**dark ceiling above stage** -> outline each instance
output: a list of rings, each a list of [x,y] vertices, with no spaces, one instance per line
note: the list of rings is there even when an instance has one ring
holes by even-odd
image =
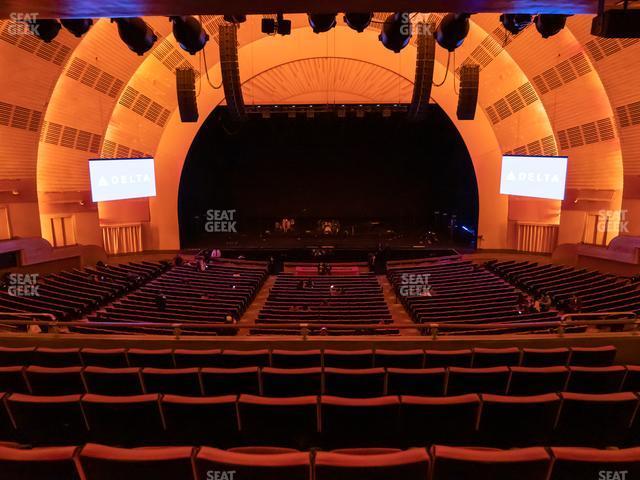
[[[41,18],[88,18],[149,15],[163,15],[245,13],[304,12],[382,11],[465,12],[576,13],[594,13],[597,8],[597,0],[0,0],[0,18],[8,18],[12,12],[37,12]],[[607,6],[612,7],[622,2],[617,0],[606,0]]]

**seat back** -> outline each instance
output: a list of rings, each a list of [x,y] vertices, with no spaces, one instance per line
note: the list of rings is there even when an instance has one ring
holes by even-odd
[[[46,367],[62,367],[81,366],[80,352],[80,348],[53,348],[37,347],[33,355],[32,364],[34,365]]]
[[[617,450],[603,450],[588,448],[562,447],[552,447],[551,451],[554,459],[550,480],[571,480],[592,478],[597,479],[620,480],[624,478],[631,479],[640,477],[640,447]],[[626,472],[623,476],[622,472]]]
[[[570,365],[575,366],[598,367],[610,366],[614,364],[617,351],[616,347],[612,346],[603,346],[599,347],[571,347]]]
[[[564,391],[569,375],[568,367],[563,366],[557,366],[553,367],[511,367],[511,375],[509,385],[509,395],[537,395]]]
[[[0,347],[0,366],[24,366],[32,364],[35,350],[35,347],[21,347],[17,348],[9,347]]]
[[[452,396],[473,393],[506,394],[510,374],[509,367],[503,367],[475,368],[451,367],[448,370],[446,395]]]
[[[235,394],[247,394],[260,395],[260,379],[258,367],[244,367],[242,368],[202,368],[200,372],[203,391],[205,396],[211,396]]]
[[[500,366],[514,366],[519,365],[521,353],[517,347],[512,347],[508,348],[473,348],[473,355],[472,366],[475,368],[484,368]]]
[[[0,446],[0,470],[2,478],[26,480],[79,480],[80,476],[73,458],[77,447],[45,447],[30,449],[22,449]]]
[[[416,369],[394,368],[387,368],[387,394],[392,395],[436,396],[443,396],[445,391],[446,375],[445,368]]]
[[[322,392],[322,367],[317,367],[294,369],[286,368],[288,369],[266,367],[261,370],[262,391],[263,395],[271,397],[288,397],[312,395],[320,395]]]
[[[89,366],[84,368],[83,375],[87,390],[90,393],[101,395],[128,396],[126,395],[139,395],[144,393],[140,373],[140,369],[136,367],[118,368],[110,368]]]
[[[559,348],[542,349],[532,348],[522,348],[522,355],[521,366],[526,367],[542,367],[565,366],[568,364],[570,355],[570,349],[563,347]]]
[[[318,452],[315,459],[315,480],[339,480],[363,478],[370,480],[424,480],[428,478],[429,468],[429,456],[424,449],[413,448],[405,451],[382,453],[368,453]]]
[[[620,391],[626,375],[626,368],[622,366],[596,367],[583,367],[571,366],[569,368],[570,374],[566,389],[568,392],[597,394],[602,393],[615,393]]]
[[[84,366],[93,366],[109,368],[124,368],[129,367],[126,354],[126,349],[122,348],[106,349],[84,348],[79,352]]]
[[[409,350],[394,350],[376,349],[374,357],[375,367],[392,368],[397,368],[418,369],[423,368],[424,362],[424,351],[419,349]]]
[[[322,355],[321,350],[290,350],[274,349],[271,353],[271,366],[275,368],[288,368],[292,369],[301,368],[307,368],[322,367]]]
[[[425,350],[425,362],[424,364],[425,368],[452,367],[471,367],[472,361],[472,349],[463,349],[461,350]]]
[[[170,394],[190,396],[201,396],[202,392],[199,373],[199,369],[195,368],[169,369],[145,368],[141,372],[146,393],[153,393]]]
[[[35,395],[63,395],[80,394],[85,393],[86,389],[82,377],[82,367],[51,367],[30,366],[25,369],[25,374],[29,384],[31,392]]]
[[[354,398],[362,398],[379,397],[385,395],[386,387],[386,374],[384,368],[357,369],[353,368],[347,369],[326,367],[324,370],[324,394],[334,396]]]
[[[326,349],[323,353],[324,368],[363,369],[372,368],[374,364],[374,357],[373,350],[340,350]]]
[[[26,394],[30,393],[24,372],[24,367],[20,366],[5,366],[0,368],[0,392],[13,393],[22,393]]]
[[[230,350],[225,349],[221,357],[221,368],[237,368],[257,366],[258,367],[266,367],[270,366],[270,357],[268,349],[254,350]]]
[[[199,350],[177,349],[174,352],[174,356],[175,366],[178,368],[189,368],[222,367],[222,350],[218,349]]]
[[[174,363],[171,349],[159,349],[155,350],[141,349],[128,349],[127,354],[128,362],[131,367],[147,368],[145,367],[158,368],[174,368]]]

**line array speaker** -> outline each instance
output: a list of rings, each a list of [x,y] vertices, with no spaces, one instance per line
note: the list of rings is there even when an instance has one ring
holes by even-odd
[[[435,49],[436,43],[433,34],[435,27],[433,23],[420,22],[417,25],[418,34],[417,39],[416,69],[412,100],[409,109],[409,116],[413,118],[421,118],[427,112],[431,93],[433,79],[435,56]]]
[[[457,118],[460,120],[473,120],[475,116],[479,87],[480,68],[478,64],[463,65],[460,70],[460,86],[457,111]]]
[[[221,66],[222,80],[228,111],[232,119],[237,120],[244,120],[246,117],[245,107],[240,79],[237,45],[237,27],[233,24],[219,26],[219,46]]]
[[[196,97],[195,82],[195,72],[192,68],[189,67],[185,68],[176,68],[176,75],[177,95],[180,117],[182,122],[197,122],[199,117]]]

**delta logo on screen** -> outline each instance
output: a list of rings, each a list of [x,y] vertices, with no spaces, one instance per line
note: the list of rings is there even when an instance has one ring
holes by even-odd
[[[152,197],[156,195],[155,175],[153,158],[139,158],[137,159],[110,159],[90,160],[89,163],[92,198],[94,202],[137,198]]]
[[[568,157],[520,156],[504,155],[502,162],[500,193],[504,194],[547,199],[564,200]]]

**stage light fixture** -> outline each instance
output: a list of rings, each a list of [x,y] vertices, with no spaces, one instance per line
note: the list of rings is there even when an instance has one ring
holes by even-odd
[[[140,56],[150,50],[158,38],[151,28],[146,24],[142,18],[137,17],[133,18],[116,18],[111,20],[117,24],[119,37],[131,50]]]
[[[312,28],[313,32],[317,34],[329,31],[336,26],[336,13],[325,14],[309,13],[308,18],[309,23]]]
[[[436,41],[441,47],[451,52],[462,45],[469,32],[470,26],[469,18],[471,14],[467,13],[449,13],[443,18],[438,27],[436,34]]]
[[[531,14],[502,14],[500,17],[500,21],[506,30],[515,35],[519,33],[532,23],[533,19]]]
[[[359,32],[363,32],[370,24],[373,17],[373,12],[363,13],[353,12],[349,12],[345,13],[343,18],[345,23],[351,28]]]
[[[561,31],[566,26],[567,15],[559,14],[540,14],[536,17],[535,22],[536,28],[543,38],[548,38],[555,35]]]
[[[193,55],[204,48],[209,39],[209,35],[205,31],[201,23],[194,16],[173,16],[169,18],[173,24],[173,34],[182,49]]]
[[[385,20],[380,34],[378,38],[386,48],[398,53],[405,47],[408,45],[412,35],[412,26],[409,13],[403,12],[390,14]]]
[[[89,18],[89,19],[61,19],[62,26],[66,29],[76,37],[80,37],[86,33],[91,28],[93,24],[93,20]]]
[[[239,15],[224,15],[223,18],[225,22],[231,23],[238,24],[247,22],[246,21],[246,15],[242,14],[237,14]]]
[[[277,33],[281,35],[290,35],[291,31],[291,21],[284,19],[283,13],[278,13],[276,19],[268,17],[263,18],[261,24],[261,29],[262,33],[269,35],[273,35]]]
[[[61,28],[61,24],[57,20],[51,19],[43,19],[41,20],[36,20],[33,22],[33,26],[32,30],[36,36],[42,40],[46,43],[50,43],[54,38],[56,38]]]

